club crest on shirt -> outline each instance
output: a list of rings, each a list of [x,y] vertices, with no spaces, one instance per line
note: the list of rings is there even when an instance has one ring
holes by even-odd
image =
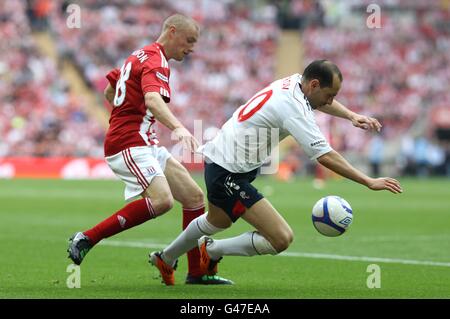
[[[146,170],[149,175],[154,175],[156,172],[155,168],[152,166],[148,167],[147,166]]]
[[[250,199],[250,196],[247,195],[245,191],[241,191],[240,193],[240,197],[244,199]]]

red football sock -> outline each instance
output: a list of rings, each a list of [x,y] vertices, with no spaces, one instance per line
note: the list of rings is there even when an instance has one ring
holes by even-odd
[[[188,264],[188,273],[194,277],[205,275],[200,270],[200,250],[196,247],[187,252]],[[201,207],[193,208],[194,209],[188,208],[183,208],[183,231],[188,226],[191,221],[205,213],[205,208],[203,204]]]
[[[90,241],[94,245],[103,239],[112,236],[125,230],[138,225],[148,220],[157,217],[151,203],[150,199],[144,198],[130,203],[111,216],[89,230],[85,231],[84,234],[89,237]]]

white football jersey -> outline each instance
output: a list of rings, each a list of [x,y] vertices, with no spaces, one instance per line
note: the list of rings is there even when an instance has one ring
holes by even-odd
[[[220,131],[214,139],[199,148],[200,152],[208,159],[228,170],[235,173],[243,173],[251,171],[263,165],[279,142],[291,134],[301,146],[309,158],[313,160],[332,150],[316,123],[313,110],[300,88],[301,74],[295,74],[276,81],[257,93],[245,104],[239,107],[222,127]]]

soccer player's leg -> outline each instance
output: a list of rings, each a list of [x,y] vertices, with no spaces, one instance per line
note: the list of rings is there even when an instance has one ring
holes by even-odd
[[[221,256],[216,258],[211,258],[206,248],[208,244],[212,241],[212,238],[207,235],[203,235],[197,242],[200,253],[200,268],[203,273],[217,273],[217,265],[222,258]],[[209,210],[207,214],[206,219],[210,224],[216,226],[216,227],[227,228],[232,225],[232,221],[226,212],[221,208],[209,202],[208,205]]]
[[[131,202],[112,215],[90,229],[83,232],[78,232],[71,237],[68,250],[70,259],[76,264],[80,265],[89,250],[101,240],[112,236],[125,230],[136,226],[165,213],[172,207],[173,201],[168,184],[164,177],[157,176],[151,182],[145,193],[148,197]]]
[[[122,152],[107,159],[108,163],[117,176],[126,183],[125,196],[128,200],[141,196],[145,197],[131,202],[121,209],[89,230],[82,232],[78,232],[70,238],[69,248],[68,249],[69,257],[77,265],[81,264],[88,251],[101,240],[138,225],[148,220],[163,214],[169,210],[173,204],[173,198],[169,186],[157,161],[146,153],[145,149],[138,148]]]
[[[256,178],[257,172],[256,170],[246,173],[232,173],[227,171],[214,163],[209,164],[205,164],[205,179],[208,191],[209,211],[207,217],[208,222],[214,226],[225,225],[226,222],[230,223],[234,223],[250,209],[255,205],[263,200],[263,195],[250,183]],[[198,241],[201,257],[201,266],[203,270],[213,269],[219,260],[225,255],[251,256],[260,253],[254,249],[254,239],[257,243],[259,238],[257,232],[250,232],[237,237],[228,239],[215,241],[210,236],[204,236]],[[273,248],[270,252],[276,252]]]
[[[172,157],[167,160],[164,172],[168,181],[173,195],[175,199],[182,204],[183,210],[183,231],[187,228],[192,221],[197,219],[205,213],[204,196],[201,189],[192,178],[187,170],[177,161]],[[231,282],[216,275],[217,271],[217,266],[213,272],[206,273],[201,270],[200,265],[200,253],[197,247],[197,238],[191,231],[189,235],[193,235],[194,238],[190,239],[191,236],[185,236],[181,235],[180,240],[176,240],[164,250],[162,257],[169,262],[173,261],[176,257],[187,251],[188,263],[188,272],[186,280],[186,284],[227,284]],[[221,228],[211,229],[214,233],[221,230]],[[200,224],[204,224],[203,217],[200,221]],[[203,228],[212,228],[207,226]]]
[[[182,214],[182,229],[184,230],[192,220],[202,215],[205,211],[203,192],[191,177],[185,167],[181,165],[178,161],[172,157],[167,160],[164,172],[166,176],[173,195],[176,201],[180,202],[183,211]],[[192,276],[201,276],[199,266],[199,253],[194,243],[185,242],[183,246],[179,246],[180,250],[188,250],[188,274]]]
[[[252,240],[254,248],[257,254],[261,255],[268,254],[277,254],[287,249],[294,239],[294,235],[293,231],[287,222],[275,208],[271,204],[268,200],[264,198],[248,209],[242,217],[245,221],[252,225],[257,231],[252,233]]]
[[[223,256],[229,255],[238,256],[249,256],[270,254],[274,255],[286,250],[293,240],[293,231],[284,219],[269,202],[269,201],[263,198],[247,209],[241,217],[255,227],[256,231],[247,232],[232,238],[217,240],[207,237],[202,237],[199,241],[199,245],[201,252],[201,258],[207,263],[209,259],[218,260]]]

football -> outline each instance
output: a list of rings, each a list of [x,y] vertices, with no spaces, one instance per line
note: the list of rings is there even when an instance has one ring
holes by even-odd
[[[317,231],[323,235],[333,237],[343,234],[350,226],[353,220],[352,209],[349,203],[344,199],[338,196],[327,196],[318,200],[313,207],[312,214],[312,222]]]

